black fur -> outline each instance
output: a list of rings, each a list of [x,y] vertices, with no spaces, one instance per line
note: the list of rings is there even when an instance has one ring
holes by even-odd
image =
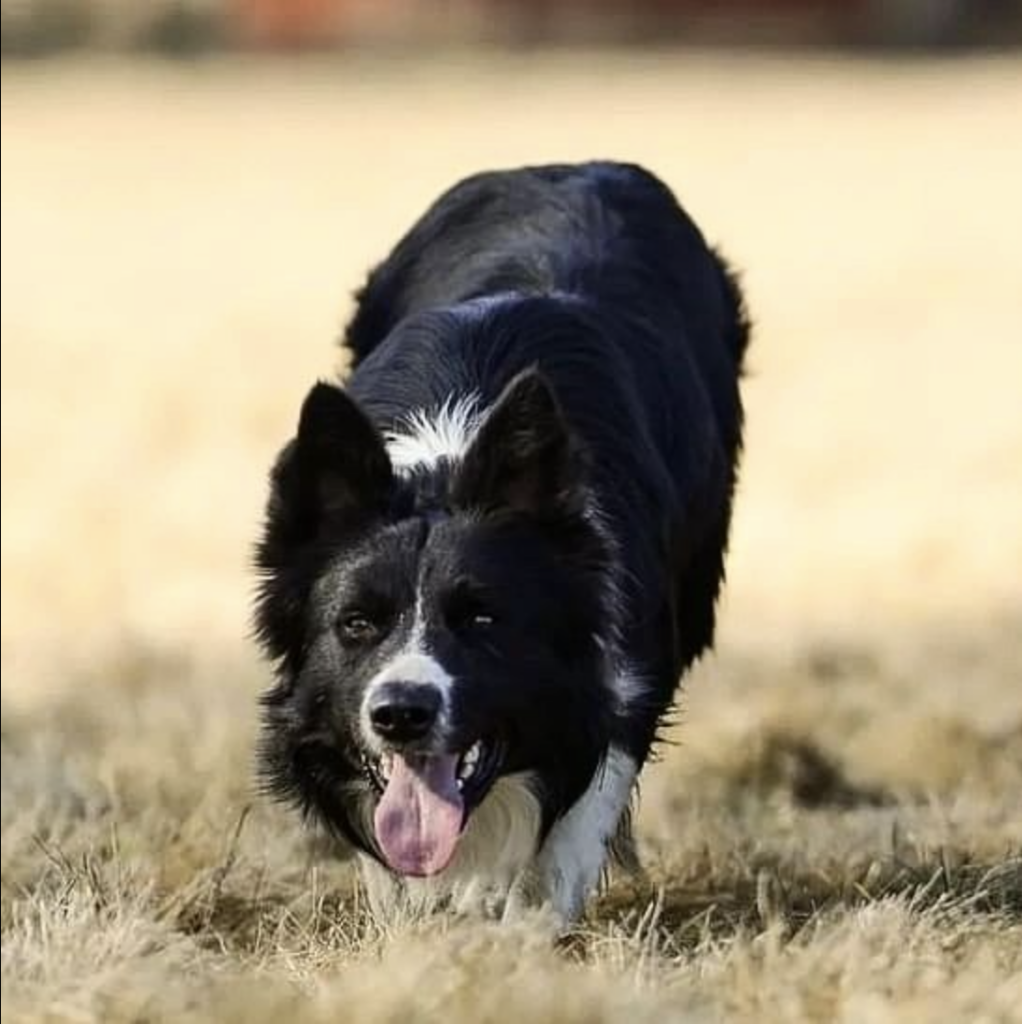
[[[499,738],[500,772],[530,770],[548,828],[582,793],[612,742],[643,764],[683,671],[712,644],[742,433],[739,379],[749,328],[738,283],[662,183],[635,165],[592,163],[478,175],[455,186],[434,205],[368,278],[345,338],[354,370],[345,390],[319,383],[303,405],[296,438],[284,449],[273,472],[265,531],[257,552],[262,584],[255,614],[260,638],[280,673],[266,700],[262,769],[272,788],[375,857],[380,855],[370,824],[377,793],[364,769],[358,710],[368,682],[408,639],[418,591],[430,651],[457,682],[452,720],[436,744],[458,751],[482,736]],[[463,457],[395,472],[384,441],[412,410],[432,411],[471,393],[487,413]],[[623,701],[616,692],[612,670],[623,663],[639,674],[642,692]],[[466,798],[470,808],[486,797],[485,789]]]

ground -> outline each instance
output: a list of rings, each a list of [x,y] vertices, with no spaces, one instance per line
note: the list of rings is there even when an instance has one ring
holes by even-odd
[[[2,846],[3,1010],[17,1020],[338,1020],[379,1021],[1022,1020],[1022,345],[1021,62],[1010,58],[904,63],[659,53],[445,57],[422,63],[348,55],[304,64],[41,62],[2,70]],[[690,674],[661,760],[645,774],[637,826],[645,876],[615,879],[574,933],[554,947],[540,928],[441,920],[384,933],[369,919],[347,868],[255,792],[251,770],[256,697],[269,678],[248,637],[249,560],[269,463],[310,383],[338,367],[333,342],[364,272],[443,186],[479,168],[594,156],[636,159],[660,173],[743,273],[756,325],[746,386],[749,438],[716,653]]]

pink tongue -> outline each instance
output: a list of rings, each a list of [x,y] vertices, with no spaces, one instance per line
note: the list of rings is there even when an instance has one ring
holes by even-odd
[[[448,864],[454,853],[462,828],[464,805],[456,780],[457,756],[393,755],[389,780],[375,811],[374,821],[377,840],[388,863],[393,870],[404,875],[425,876],[436,874]]]

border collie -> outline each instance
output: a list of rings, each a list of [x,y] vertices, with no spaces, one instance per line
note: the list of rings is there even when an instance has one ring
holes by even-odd
[[[480,174],[445,193],[368,277],[345,337],[352,370],[345,387],[319,382],[303,401],[296,432],[273,468],[264,532],[258,547],[257,635],[277,667],[277,682],[266,695],[260,766],[268,787],[359,852],[372,906],[378,910],[423,899],[460,908],[549,907],[565,922],[578,916],[614,849],[628,848],[631,796],[684,670],[712,644],[742,432],[739,380],[749,327],[737,282],[663,183],[638,166],[598,162]]]

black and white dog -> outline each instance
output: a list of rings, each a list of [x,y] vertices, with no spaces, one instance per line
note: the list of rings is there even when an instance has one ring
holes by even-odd
[[[345,389],[320,382],[305,398],[296,433],[273,470],[265,531],[257,553],[261,584],[256,613],[259,637],[278,666],[278,681],[266,697],[261,767],[271,788],[360,851],[373,903],[424,892],[459,906],[497,896],[504,907],[547,904],[565,921],[579,914],[617,839],[627,839],[630,797],[682,673],[712,642],[743,426],[738,381],[749,328],[736,281],[662,182],[638,167],[606,162],[481,174],[456,185],[434,205],[369,277],[345,337],[354,369]]]

